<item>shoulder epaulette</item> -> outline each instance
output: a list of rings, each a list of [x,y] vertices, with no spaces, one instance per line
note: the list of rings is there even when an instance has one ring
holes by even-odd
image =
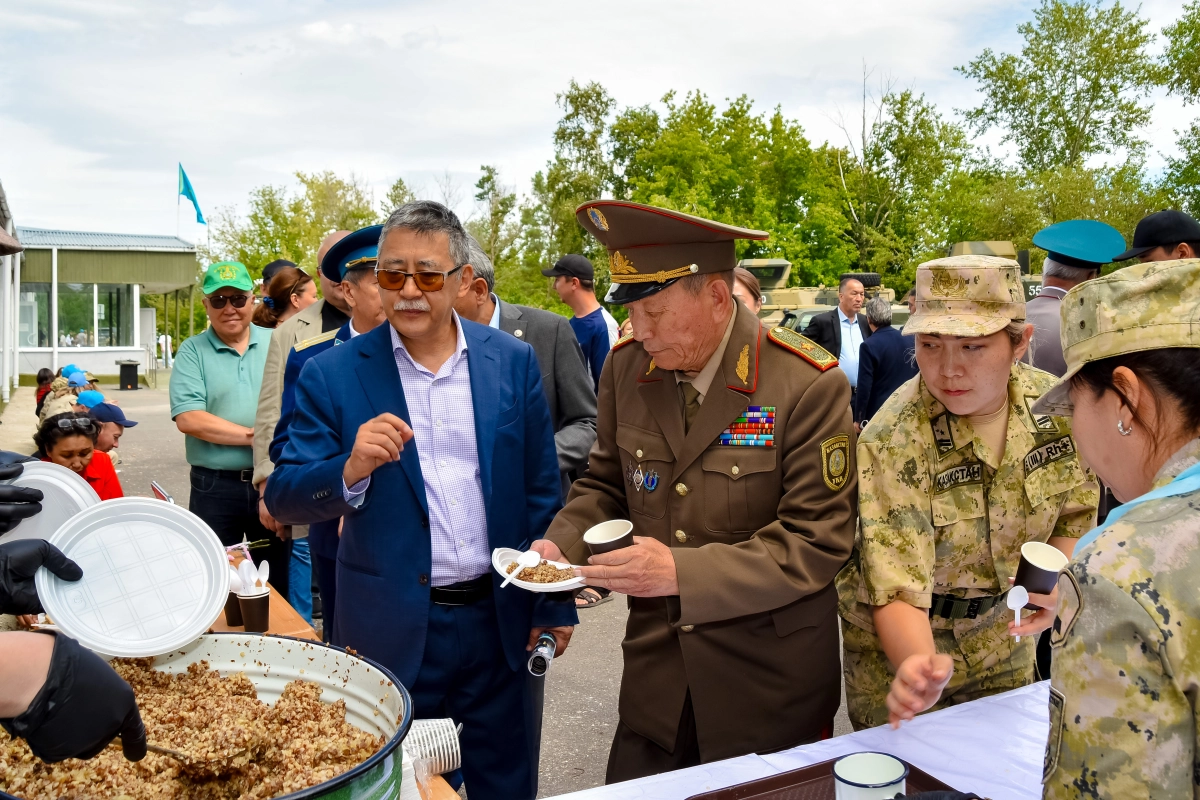
[[[331,330],[310,338],[301,341],[296,344],[293,349],[298,352],[303,350],[309,347],[329,340],[335,337],[339,330],[335,328]]]
[[[782,327],[774,327],[768,333],[768,338],[776,344],[800,357],[822,372],[838,366],[838,359],[829,352],[811,340],[790,329]]]
[[[634,335],[630,333],[617,340],[612,346],[611,351],[614,352],[634,341]]]

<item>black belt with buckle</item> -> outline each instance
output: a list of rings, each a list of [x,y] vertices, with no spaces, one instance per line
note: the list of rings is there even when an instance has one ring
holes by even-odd
[[[236,480],[245,483],[251,483],[254,473],[253,469],[234,470],[214,469],[198,466],[192,466],[191,469],[195,472],[202,475],[207,475],[223,479]]]
[[[968,599],[946,595],[932,594],[932,603],[929,613],[929,617],[942,617],[953,620],[964,619],[974,619],[987,613],[1002,602],[1008,591],[998,595],[977,597]]]
[[[461,606],[472,605],[492,595],[493,591],[493,584],[491,575],[487,574],[472,580],[459,582],[445,586],[431,588],[431,601],[435,604],[446,606]]]

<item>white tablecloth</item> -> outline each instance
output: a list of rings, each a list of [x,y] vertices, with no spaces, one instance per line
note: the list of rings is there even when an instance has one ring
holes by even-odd
[[[887,752],[903,759],[961,791],[972,791],[995,800],[1036,800],[1041,797],[1041,777],[1045,743],[1048,731],[1048,681],[924,715],[894,731],[887,727],[875,728],[765,756],[750,755],[638,780],[596,788],[561,796],[573,800],[684,800],[692,795],[821,762],[849,753],[869,750]]]

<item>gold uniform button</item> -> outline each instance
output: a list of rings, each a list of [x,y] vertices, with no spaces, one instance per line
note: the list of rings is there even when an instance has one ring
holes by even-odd
[[[691,633],[694,629],[694,625],[687,625],[681,626],[681,631],[687,633]]]
[[[734,475],[738,475],[740,471],[738,466],[734,465],[731,469],[732,474]]]
[[[677,530],[675,533],[675,537],[679,542],[683,543],[687,541],[688,537],[686,533],[682,530]]]
[[[679,496],[686,496],[689,491],[688,487],[682,483],[676,483],[675,490]]]
[[[638,459],[639,457],[639,459],[643,457],[643,451],[640,449],[638,449],[635,454]]]

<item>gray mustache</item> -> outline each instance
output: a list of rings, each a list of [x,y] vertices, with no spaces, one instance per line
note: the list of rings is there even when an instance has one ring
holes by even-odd
[[[394,303],[393,310],[400,311],[419,311],[426,312],[431,311],[431,307],[427,301],[423,298],[415,299],[402,299],[398,300]]]

